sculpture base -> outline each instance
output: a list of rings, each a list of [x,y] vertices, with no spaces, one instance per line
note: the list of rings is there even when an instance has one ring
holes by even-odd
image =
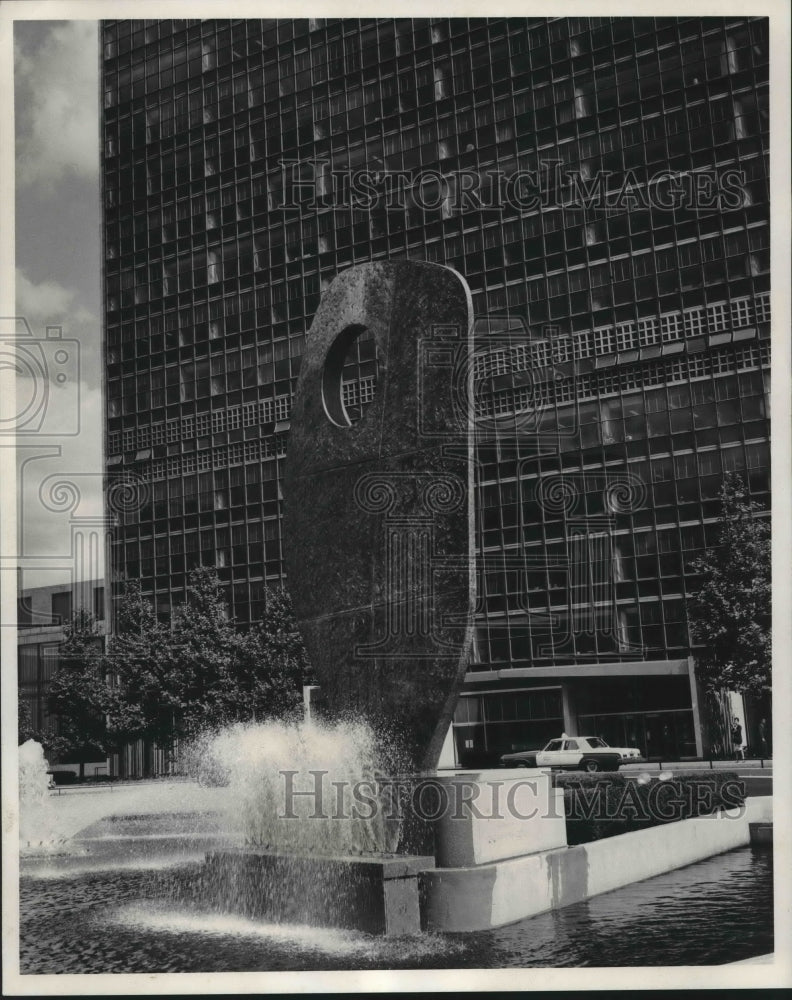
[[[435,856],[438,869],[476,866],[567,846],[563,790],[553,788],[549,770],[507,769],[509,770],[439,772],[425,783],[435,791],[434,800],[442,806],[433,822]]]
[[[250,916],[283,922],[336,927],[392,936],[420,934],[421,924],[418,886],[418,873],[434,867],[433,857],[398,855],[351,856],[347,857],[288,854],[250,847],[208,853],[205,875],[212,895],[223,908]]]
[[[534,866],[549,853],[566,847],[563,791],[552,787],[549,772],[519,770],[482,772],[461,771],[418,775],[400,779],[406,791],[399,849],[408,853],[339,856],[299,853],[261,847],[218,849],[207,854],[205,889],[223,910],[276,921],[362,930],[373,934],[400,935],[418,934],[424,928],[462,929],[468,919],[489,927],[488,914],[497,864],[515,858]]]

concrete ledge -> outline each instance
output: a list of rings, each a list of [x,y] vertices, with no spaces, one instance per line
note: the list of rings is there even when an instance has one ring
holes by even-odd
[[[709,816],[686,820],[586,844],[468,868],[437,869],[423,872],[420,877],[423,904],[422,921],[426,930],[471,931],[500,926],[658,875],[750,843],[750,823],[766,823],[772,820],[772,801],[770,797],[749,798],[744,806]]]
[[[420,932],[419,873],[434,866],[434,857],[398,855],[352,856],[330,856],[291,854],[256,848],[237,848],[207,853],[204,880],[220,908],[254,917],[263,917],[280,921],[362,930],[373,934],[408,935]]]
[[[434,865],[434,859],[429,856],[390,854],[383,853],[368,855],[325,855],[282,851],[252,846],[229,847],[210,854],[206,860],[213,860],[218,857],[244,859],[257,858],[273,864],[289,864],[302,870],[319,872],[337,869],[345,871],[353,870],[363,877],[374,880],[386,880],[412,877]]]
[[[443,868],[470,867],[567,846],[563,790],[551,788],[551,777],[548,771],[516,769],[486,774],[462,773],[435,776],[427,786],[444,808],[438,819],[433,822],[436,864]]]
[[[751,822],[749,825],[750,841],[752,845],[764,845],[771,846],[773,843],[773,824],[766,822]]]

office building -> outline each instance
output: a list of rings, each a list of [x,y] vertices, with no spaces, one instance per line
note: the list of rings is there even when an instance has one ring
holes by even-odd
[[[743,473],[753,498],[769,508],[768,384],[769,361],[768,20],[747,15],[722,18],[569,18],[104,21],[102,25],[105,332],[108,472],[139,476],[149,492],[142,506],[123,517],[111,554],[114,579],[138,578],[162,615],[184,598],[186,573],[200,563],[216,566],[237,619],[246,623],[261,615],[263,587],[283,581],[280,480],[300,355],[319,297],[338,272],[356,263],[405,257],[453,266],[470,284],[477,321],[477,542],[481,569],[476,650],[454,724],[458,755],[471,762],[567,732],[592,732],[651,753],[695,755],[707,750],[707,728],[693,669],[684,601],[696,584],[690,560],[716,539],[721,479],[728,469]],[[376,389],[376,359],[370,342],[361,341],[346,373],[345,403],[356,417]]]
[[[57,733],[58,719],[50,712],[48,704],[49,684],[58,667],[60,647],[64,639],[64,627],[71,619],[74,612],[81,608],[90,612],[96,619],[100,633],[104,632],[105,599],[103,582],[96,580],[75,583],[66,583],[20,589],[17,605],[17,655],[19,718],[36,734]],[[84,773],[91,776],[108,774],[109,760],[97,760],[82,763]],[[50,754],[49,763],[54,770],[78,773],[80,765]]]

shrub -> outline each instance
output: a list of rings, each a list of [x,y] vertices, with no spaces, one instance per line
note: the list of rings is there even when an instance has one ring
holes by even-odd
[[[574,845],[711,813],[720,808],[731,808],[743,804],[745,796],[745,786],[734,771],[709,771],[679,775],[665,781],[653,776],[641,781],[632,779],[623,774],[592,775],[571,773],[553,775],[553,786],[563,788],[568,844]]]
[[[53,772],[48,772],[51,776],[55,785],[58,786],[77,783],[78,777],[76,773],[71,771],[51,771]]]

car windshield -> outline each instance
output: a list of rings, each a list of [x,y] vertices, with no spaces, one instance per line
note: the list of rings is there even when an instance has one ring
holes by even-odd
[[[606,742],[600,738],[596,737],[589,737],[587,741],[591,748],[603,748],[609,746]]]
[[[560,739],[556,739],[549,742],[544,749],[547,751],[551,751],[560,750],[562,742]]]

